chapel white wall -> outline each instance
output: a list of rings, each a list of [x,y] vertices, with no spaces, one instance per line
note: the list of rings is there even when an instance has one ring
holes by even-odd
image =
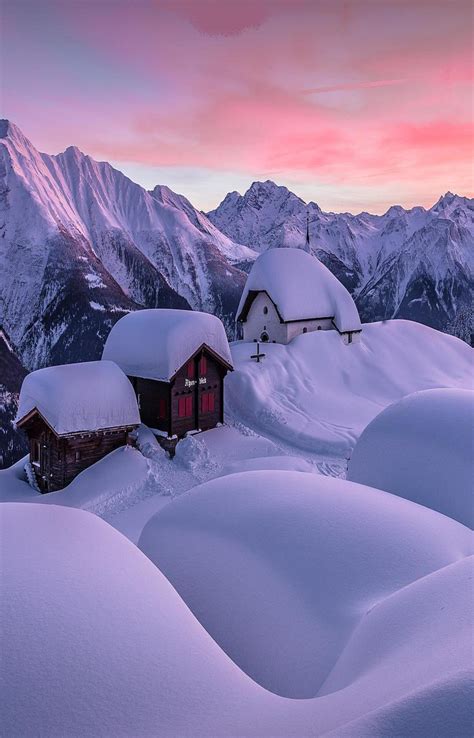
[[[287,324],[287,342],[291,341],[295,337],[305,332],[312,332],[318,330],[330,330],[335,329],[331,319],[326,319],[298,321],[292,322]],[[307,331],[304,331],[305,327]]]
[[[280,343],[286,344],[288,342],[287,333],[287,324],[281,323],[277,312],[273,303],[265,292],[260,292],[253,301],[248,313],[246,322],[243,325],[243,336],[245,341],[250,341],[261,340],[261,335],[264,331],[268,334],[270,342],[274,341]],[[268,311],[266,315],[264,311],[265,306]]]

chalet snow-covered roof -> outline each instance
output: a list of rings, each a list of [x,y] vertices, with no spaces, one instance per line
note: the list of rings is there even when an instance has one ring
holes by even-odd
[[[283,322],[332,317],[339,332],[361,331],[361,324],[357,309],[351,295],[338,279],[315,257],[300,249],[294,248],[271,248],[259,256],[253,265],[247,280],[238,308],[237,314],[239,321],[245,319],[254,295],[261,291],[266,291],[276,307]]]
[[[147,309],[127,314],[114,325],[105,343],[103,354],[103,359],[115,361],[127,375],[169,382],[175,374],[201,346],[205,345],[226,364],[232,367],[232,360],[226,334],[222,322],[215,316],[203,312],[172,309]]]
[[[140,419],[135,394],[131,384],[120,368],[111,361],[95,361],[48,367],[32,372],[25,377],[22,385],[16,422],[20,423],[32,410],[36,409],[55,432],[60,435],[140,424]]]

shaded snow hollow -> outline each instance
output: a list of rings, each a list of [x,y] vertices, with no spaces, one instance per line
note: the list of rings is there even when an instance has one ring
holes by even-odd
[[[212,350],[226,362],[232,366],[232,360],[226,335],[222,322],[215,316],[203,312],[167,309],[148,309],[127,314],[114,325],[106,341],[103,352],[103,359],[115,361],[127,375],[164,381],[169,381],[190,357],[204,344]]]
[[[24,379],[20,394],[17,421],[23,418],[35,407],[47,422],[59,435],[68,433],[139,424],[140,420],[135,394],[129,381],[120,368],[112,361],[95,361],[42,368],[30,373]]]
[[[356,444],[348,467],[348,479],[395,494],[440,512],[474,529],[474,501],[473,494],[474,472],[474,392],[470,390],[448,389],[433,389],[412,394],[385,409],[366,427]]]
[[[357,309],[351,295],[338,279],[315,257],[299,249],[289,248],[270,249],[259,256],[253,265],[243,291],[237,312],[237,317],[241,313],[250,291],[266,291],[276,306],[279,313],[284,321],[290,321],[332,317],[340,332],[355,331],[361,330],[361,325]]]
[[[471,531],[447,517],[387,493],[343,480],[298,472],[280,471],[259,471],[236,474],[206,483],[186,493],[155,515],[145,527],[138,545],[172,583],[204,627],[231,658],[260,685],[285,697],[307,698],[337,690],[341,681],[350,682],[343,674],[331,679],[332,671],[353,632],[365,614],[395,592],[472,553]],[[408,622],[414,613],[406,612]]]

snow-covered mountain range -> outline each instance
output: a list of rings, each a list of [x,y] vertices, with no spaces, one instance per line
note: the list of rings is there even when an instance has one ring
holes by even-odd
[[[412,319],[442,330],[448,329],[460,312],[468,310],[472,302],[474,274],[474,200],[447,193],[431,208],[415,207],[407,211],[400,206],[393,206],[383,215],[339,213],[325,213],[313,201],[308,204],[285,187],[268,182],[254,182],[243,196],[236,192],[229,193],[217,209],[208,213],[209,219],[227,236],[260,252],[272,247],[306,247],[307,218],[309,218],[309,249],[330,268],[354,295],[364,322],[398,317]]]
[[[148,192],[106,162],[98,162],[73,147],[55,156],[40,153],[15,125],[5,120],[0,121],[0,329],[9,340],[0,340],[0,361],[30,370],[50,364],[99,358],[111,325],[126,312],[143,307],[172,307],[204,310],[222,317],[231,337],[236,310],[248,270],[258,253],[268,248],[286,246],[306,248],[306,228],[309,215],[310,250],[318,256],[353,293],[364,322],[403,316],[470,339],[472,318],[474,201],[447,192],[429,211],[417,206],[409,211],[395,205],[383,215],[325,213],[313,202],[308,204],[287,189],[270,182],[255,182],[244,195],[230,192],[216,210],[206,214],[197,210],[186,198],[161,185]],[[15,408],[15,392],[0,379],[0,419],[10,427]],[[0,441],[0,454],[13,449],[11,437]]]

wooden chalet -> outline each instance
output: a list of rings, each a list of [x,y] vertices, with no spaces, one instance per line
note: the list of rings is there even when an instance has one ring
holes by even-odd
[[[227,338],[221,321],[214,316],[194,311],[155,309],[129,313],[115,324],[106,342],[103,358],[115,361],[127,375],[135,391],[142,422],[169,439],[182,437],[189,431],[207,430],[224,421],[224,379],[232,364]]]
[[[136,428],[140,422],[137,404],[133,389],[123,372],[111,362],[87,362],[78,364],[50,367],[33,372],[25,378],[21,390],[16,426],[25,432],[28,438],[31,480],[42,493],[63,489],[82,471],[115,449],[127,444],[130,432]]]

